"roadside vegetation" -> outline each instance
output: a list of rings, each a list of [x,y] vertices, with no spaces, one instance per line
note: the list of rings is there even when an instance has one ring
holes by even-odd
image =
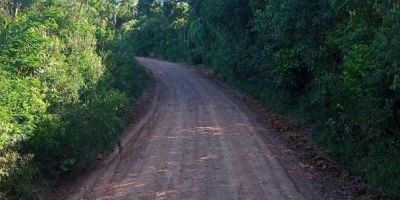
[[[139,6],[138,28],[133,34],[138,54],[197,64],[204,64],[213,68],[230,83],[255,96],[277,111],[305,119],[314,126],[314,138],[322,147],[353,173],[361,175],[371,185],[381,188],[389,194],[400,197],[400,25],[400,3],[396,1],[325,0],[321,1],[293,0],[207,0],[168,1],[141,0]]]
[[[111,150],[118,141],[118,136],[125,125],[124,108],[139,96],[146,83],[146,73],[134,61],[134,50],[129,32],[135,23],[136,1],[127,0],[122,2],[105,0],[101,1],[23,0],[6,0],[0,2],[0,199],[37,199],[47,186],[55,185],[60,177],[76,167],[80,163],[91,160],[99,153]]]
[[[134,55],[158,57],[172,60],[206,65],[215,70],[231,84],[260,99],[271,108],[282,113],[305,119],[314,126],[314,140],[346,168],[361,176],[369,183],[396,197],[400,197],[400,23],[400,1],[350,0],[346,1],[332,0],[313,1],[301,0],[140,0],[49,0],[5,0],[0,2],[0,199],[36,199],[47,185],[55,185],[59,178],[70,171],[80,163],[93,159],[98,153],[110,150],[118,143],[118,135],[125,125],[124,108],[139,96],[146,83],[146,74],[134,61]]]

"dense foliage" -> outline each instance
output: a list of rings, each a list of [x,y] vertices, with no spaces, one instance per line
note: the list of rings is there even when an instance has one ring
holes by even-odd
[[[266,103],[279,111],[291,110],[293,114],[303,117],[316,125],[315,139],[342,163],[354,172],[360,174],[371,184],[382,188],[389,193],[400,197],[400,98],[400,20],[400,2],[395,0],[379,1],[368,1],[352,0],[345,1],[331,0],[314,1],[304,0],[214,0],[160,1],[140,0],[139,11],[138,29],[133,32],[138,53],[181,61],[188,61],[198,64],[203,63],[216,69],[226,80],[260,98]]]
[[[125,124],[124,107],[140,94],[146,80],[145,72],[135,64],[131,37],[127,33],[136,13],[136,1],[69,1],[15,0],[0,2],[0,199],[35,199],[45,181],[56,182],[60,175],[71,170],[80,162],[90,160],[99,153],[111,149],[118,141],[118,136]]]

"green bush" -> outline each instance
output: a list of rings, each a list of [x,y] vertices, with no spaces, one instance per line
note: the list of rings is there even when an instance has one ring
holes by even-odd
[[[45,182],[56,183],[60,176],[73,169],[78,163],[91,160],[99,153],[111,150],[118,142],[118,137],[125,125],[125,107],[140,94],[146,83],[146,73],[134,62],[134,49],[126,31],[120,30],[110,16],[118,12],[120,21],[128,21],[131,4],[97,4],[93,2],[36,1],[24,6],[24,10],[16,16],[0,16],[0,188],[0,199],[37,199],[36,194],[41,191]]]

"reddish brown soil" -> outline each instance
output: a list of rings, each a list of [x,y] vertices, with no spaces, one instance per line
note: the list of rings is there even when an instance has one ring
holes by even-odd
[[[275,200],[284,199],[316,199],[351,199],[350,195],[334,185],[326,184],[315,169],[297,158],[296,153],[289,149],[285,143],[275,138],[272,129],[258,123],[255,116],[230,89],[200,76],[191,69],[172,63],[146,58],[138,58],[139,62],[151,71],[155,82],[154,96],[147,112],[141,119],[128,129],[122,140],[122,151],[117,150],[105,158],[92,170],[75,181],[61,186],[57,198],[75,200],[90,199],[122,199],[179,199],[183,200],[196,199],[204,200],[267,199]]]

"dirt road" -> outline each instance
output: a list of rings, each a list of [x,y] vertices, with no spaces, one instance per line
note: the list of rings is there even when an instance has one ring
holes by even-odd
[[[155,91],[153,100],[148,111],[141,120],[129,129],[122,142],[123,148],[121,154],[117,151],[105,158],[94,170],[76,182],[65,199],[77,200],[86,199],[138,200],[145,199],[174,199],[185,200],[196,199],[203,200],[268,199],[272,200],[287,199],[335,199],[332,195],[324,190],[325,186],[318,182],[313,173],[293,156],[285,146],[269,135],[270,131],[257,124],[252,114],[234,96],[228,89],[200,76],[191,69],[176,64],[145,58],[138,58],[139,62],[151,71],[155,79]]]

